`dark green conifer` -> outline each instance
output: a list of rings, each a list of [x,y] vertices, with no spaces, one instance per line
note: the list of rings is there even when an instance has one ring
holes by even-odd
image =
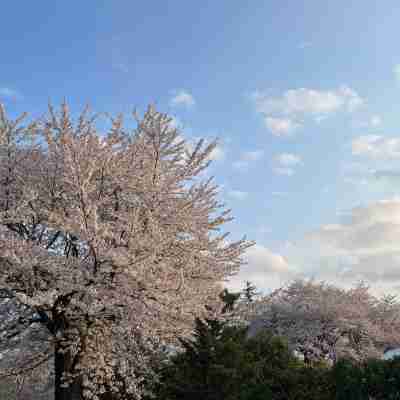
[[[224,303],[224,306],[221,313],[225,313],[233,311],[236,301],[238,301],[241,295],[241,292],[230,292],[225,288],[220,294],[219,296]]]

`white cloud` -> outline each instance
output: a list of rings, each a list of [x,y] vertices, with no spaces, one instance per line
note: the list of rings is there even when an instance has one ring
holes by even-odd
[[[364,103],[364,100],[360,97],[356,91],[346,86],[342,86],[334,90],[321,91],[313,89],[303,88],[286,90],[281,97],[272,97],[257,92],[254,96],[256,103],[256,107],[259,112],[266,114],[272,114],[276,113],[288,115],[305,114],[320,114],[331,113],[343,109],[351,112]]]
[[[313,278],[325,281],[342,288],[351,288],[361,279],[371,286],[370,293],[379,297],[385,294],[400,294],[400,244],[398,240],[400,233],[400,198],[393,198],[375,202],[365,206],[355,207],[343,216],[339,223],[327,224],[305,235],[302,239],[293,241],[284,248],[281,253],[277,253],[262,245],[255,245],[246,252],[244,258],[248,264],[243,266],[238,274],[230,279],[226,286],[232,290],[239,290],[243,288],[246,280],[252,281],[260,290],[267,291],[281,287],[287,282],[297,278]]]
[[[294,121],[288,118],[281,118],[271,117],[265,116],[264,120],[266,127],[276,136],[288,136],[297,129],[301,127],[301,124]]]
[[[184,90],[179,90],[170,101],[170,105],[173,106],[183,106],[187,108],[189,108],[195,105],[195,101],[192,95],[186,91]]]
[[[361,98],[353,89],[342,85],[339,89],[333,90],[322,91],[304,88],[287,90],[281,97],[273,98],[266,96],[260,96],[257,100],[257,108],[260,112],[267,113],[282,113],[287,115],[300,114],[321,114],[334,112],[342,108],[346,108],[351,111],[364,102]]]
[[[261,245],[255,245],[249,249],[246,255],[247,261],[251,264],[258,269],[261,269],[266,272],[277,273],[287,273],[289,269],[288,263],[283,256],[272,252],[272,251],[265,247]]]
[[[287,258],[292,264],[304,269],[304,274],[312,274],[321,279],[325,279],[331,282],[336,281],[342,285],[352,286],[360,278],[371,284],[371,291],[382,294],[394,291],[395,286],[400,284],[400,245],[398,239],[400,235],[400,198],[393,198],[372,203],[366,206],[355,207],[346,215],[342,217],[341,223],[322,226],[318,229],[306,235],[300,240],[294,243],[286,254]]]
[[[0,100],[1,98],[5,99],[16,100],[22,99],[23,97],[21,93],[13,89],[6,87],[1,87],[0,90]]]
[[[246,251],[244,258],[248,264],[243,266],[238,274],[230,279],[225,285],[231,290],[242,290],[247,279],[255,284],[259,290],[268,291],[280,287],[296,278],[314,278],[319,281],[324,280],[330,284],[347,289],[352,288],[360,279],[370,285],[370,293],[379,297],[385,294],[400,294],[400,243],[398,239],[400,235],[400,198],[392,198],[371,203],[365,206],[355,207],[343,216],[339,223],[327,224],[305,235],[299,240],[293,241],[284,248],[281,253],[277,253],[262,245],[256,245]]]
[[[266,291],[280,287],[287,281],[293,278],[297,272],[290,267],[287,260],[282,255],[275,253],[266,247],[258,244],[248,249],[245,254],[244,259],[248,265],[244,265],[236,276],[232,277],[226,285],[230,290],[241,290],[245,285],[245,281],[250,281],[260,290]]]
[[[365,135],[353,139],[351,144],[352,150],[352,154],[354,155],[367,157],[373,159],[400,159],[400,138],[392,137],[386,137],[379,135]]]
[[[235,190],[230,190],[228,193],[229,196],[237,200],[243,200],[247,198],[248,197],[248,193],[243,191]]]
[[[217,161],[221,161],[225,159],[225,151],[221,145],[217,145],[212,151],[209,157],[212,160]]]

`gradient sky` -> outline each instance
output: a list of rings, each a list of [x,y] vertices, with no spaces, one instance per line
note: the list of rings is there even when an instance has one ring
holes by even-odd
[[[17,0],[3,4],[0,31],[0,100],[11,114],[27,111],[35,116],[45,113],[48,101],[58,104],[65,98],[76,112],[89,102],[95,111],[128,112],[136,106],[142,113],[152,101],[160,111],[170,113],[187,138],[220,138],[211,172],[222,186],[221,197],[233,211],[236,220],[227,226],[235,240],[245,234],[257,243],[246,256],[249,263],[230,283],[229,288],[239,289],[249,279],[266,292],[297,276],[312,277],[348,288],[362,278],[376,294],[400,293],[400,146],[398,111],[400,102],[400,54],[397,43],[400,32],[400,4],[396,1],[379,2],[370,0],[302,1],[277,0],[260,2],[204,1],[52,1],[29,2]]]

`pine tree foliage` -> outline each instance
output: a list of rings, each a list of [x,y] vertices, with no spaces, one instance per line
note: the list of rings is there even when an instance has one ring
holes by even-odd
[[[258,399],[285,400],[314,400],[353,399],[358,400],[370,399],[381,400],[398,398],[400,384],[398,364],[400,357],[394,360],[386,361],[370,358],[360,363],[347,357],[341,358],[331,367],[327,362],[315,360],[311,363],[305,363],[294,357],[289,348],[287,338],[275,336],[267,329],[261,330],[255,335],[248,339],[246,327],[231,326],[224,320],[203,320],[197,319],[195,332],[191,340],[184,339],[182,351],[172,358],[163,368],[157,391],[156,399],[181,400],[254,400]]]
[[[245,284],[246,285],[244,289],[243,290],[243,294],[245,298],[246,301],[250,303],[254,301],[257,297],[259,294],[255,285],[253,285],[250,281],[246,281]]]
[[[50,107],[48,115],[41,121],[24,124],[25,114],[13,121],[8,118],[2,106],[0,110],[0,286],[12,291],[20,303],[29,307],[37,317],[35,321],[46,327],[55,350],[56,397],[97,399],[110,393],[116,398],[141,398],[143,377],[150,373],[151,350],[163,344],[176,342],[178,336],[190,336],[195,316],[206,317],[220,309],[221,282],[236,273],[242,263],[241,255],[252,244],[245,239],[230,244],[219,228],[231,219],[230,212],[216,200],[218,189],[211,179],[201,181],[199,174],[207,168],[216,143],[205,145],[201,139],[191,152],[177,129],[170,127],[171,118],[150,106],[142,118],[134,114],[138,126],[132,130],[125,128],[122,116],[111,119],[111,128],[101,137],[96,126],[98,116],[92,116],[87,109],[76,119],[71,118],[67,105],[63,104],[59,112]],[[1,375],[21,374],[27,366],[17,366]],[[203,304],[211,304],[211,312],[205,309]]]
[[[240,299],[241,294],[240,292],[234,293],[236,292],[230,292],[228,289],[224,288],[223,292],[221,292],[219,296],[222,301],[224,302],[224,307],[223,305],[222,312],[223,314],[232,312],[233,311],[235,307],[235,303]]]
[[[182,349],[161,372],[161,384],[159,388],[157,398],[203,400],[236,399],[242,379],[246,379],[248,371],[246,364],[245,348],[243,347],[245,330],[240,328],[227,326],[224,320],[212,319],[196,319],[196,325],[193,337],[189,339],[181,339]]]

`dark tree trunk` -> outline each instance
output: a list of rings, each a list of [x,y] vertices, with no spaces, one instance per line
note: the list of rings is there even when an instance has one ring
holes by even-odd
[[[114,400],[115,398],[115,394],[114,396],[111,392],[107,392],[107,393],[102,394],[100,397],[101,400]]]
[[[63,372],[67,372],[70,371],[72,364],[72,360],[68,353],[62,354],[57,351],[58,347],[56,345],[55,352],[55,360],[54,364],[55,372],[55,400],[82,400],[81,394],[82,390],[81,389],[80,379],[78,379],[69,385],[69,387],[65,388],[61,386],[62,382],[62,378]]]

